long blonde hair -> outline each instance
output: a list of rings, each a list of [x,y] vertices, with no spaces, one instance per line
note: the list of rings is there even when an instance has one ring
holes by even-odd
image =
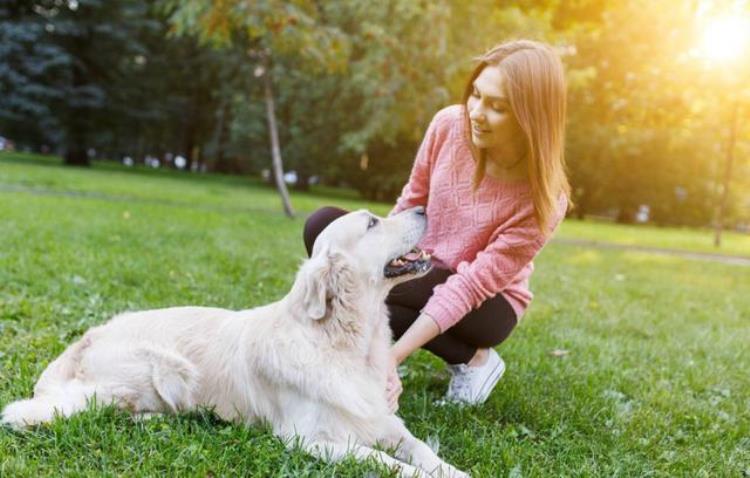
[[[545,234],[556,211],[560,194],[565,194],[570,202],[570,186],[566,175],[564,154],[566,103],[566,88],[563,67],[559,55],[546,44],[527,40],[520,40],[500,44],[477,58],[478,62],[469,79],[463,97],[465,106],[473,90],[473,83],[486,66],[495,66],[501,71],[512,111],[526,137],[528,173],[532,193],[535,215],[541,231]],[[471,140],[471,130],[468,108],[465,108],[465,129],[476,163],[473,181],[474,191],[478,188],[485,175],[487,159],[487,150],[475,148]]]

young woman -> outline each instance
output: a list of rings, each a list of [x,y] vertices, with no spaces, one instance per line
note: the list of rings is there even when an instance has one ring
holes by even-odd
[[[500,44],[482,56],[467,83],[462,103],[438,111],[427,130],[408,181],[391,214],[418,205],[425,206],[429,225],[419,247],[431,253],[436,267],[424,277],[397,286],[387,298],[395,342],[391,350],[392,367],[387,392],[395,412],[402,387],[395,368],[418,348],[424,348],[446,361],[452,373],[446,400],[472,404],[483,403],[505,371],[505,364],[494,349],[508,337],[532,299],[528,281],[533,269],[532,261],[566,213],[570,188],[564,167],[564,130],[566,103],[564,72],[559,56],[546,44],[524,40]],[[308,254],[319,231],[346,211],[328,207],[314,212],[306,222],[304,233]]]

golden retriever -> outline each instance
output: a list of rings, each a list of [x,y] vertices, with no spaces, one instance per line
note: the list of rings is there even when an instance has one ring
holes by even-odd
[[[290,292],[280,301],[253,309],[237,311],[199,307],[180,307],[121,314],[90,330],[47,367],[34,388],[34,398],[11,403],[3,410],[1,423],[18,428],[50,421],[57,415],[66,417],[85,409],[88,402],[111,404],[136,414],[171,413],[205,407],[212,409],[222,419],[250,424],[265,420],[288,446],[298,443],[314,456],[337,461],[352,453],[358,460],[373,457],[407,477],[462,477],[469,476],[440,459],[425,443],[412,436],[399,418],[389,411],[385,392],[389,346],[391,342],[385,298],[393,285],[423,275],[430,267],[430,256],[415,248],[427,225],[421,206],[384,219],[363,210],[352,212],[332,222],[316,240],[311,258],[302,263]],[[396,458],[371,447],[377,444],[396,448]]]

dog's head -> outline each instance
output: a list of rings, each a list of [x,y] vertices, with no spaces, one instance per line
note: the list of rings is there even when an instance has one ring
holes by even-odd
[[[416,247],[426,229],[426,219],[423,207],[416,207],[387,218],[378,217],[365,210],[355,211],[336,219],[324,229],[316,239],[311,257],[302,267],[300,274],[304,289],[303,307],[310,318],[319,319],[326,317],[334,306],[345,308],[352,305],[363,294],[374,293],[384,299],[388,291],[397,284],[423,275],[432,267],[430,257]]]

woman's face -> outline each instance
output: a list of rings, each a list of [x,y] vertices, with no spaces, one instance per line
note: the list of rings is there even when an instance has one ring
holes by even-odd
[[[501,166],[511,166],[525,155],[526,146],[525,137],[511,109],[505,90],[503,73],[495,66],[486,66],[475,80],[473,84],[473,90],[467,102],[467,107],[471,124],[471,136],[473,144],[478,148],[487,149],[489,154],[489,159]]]

